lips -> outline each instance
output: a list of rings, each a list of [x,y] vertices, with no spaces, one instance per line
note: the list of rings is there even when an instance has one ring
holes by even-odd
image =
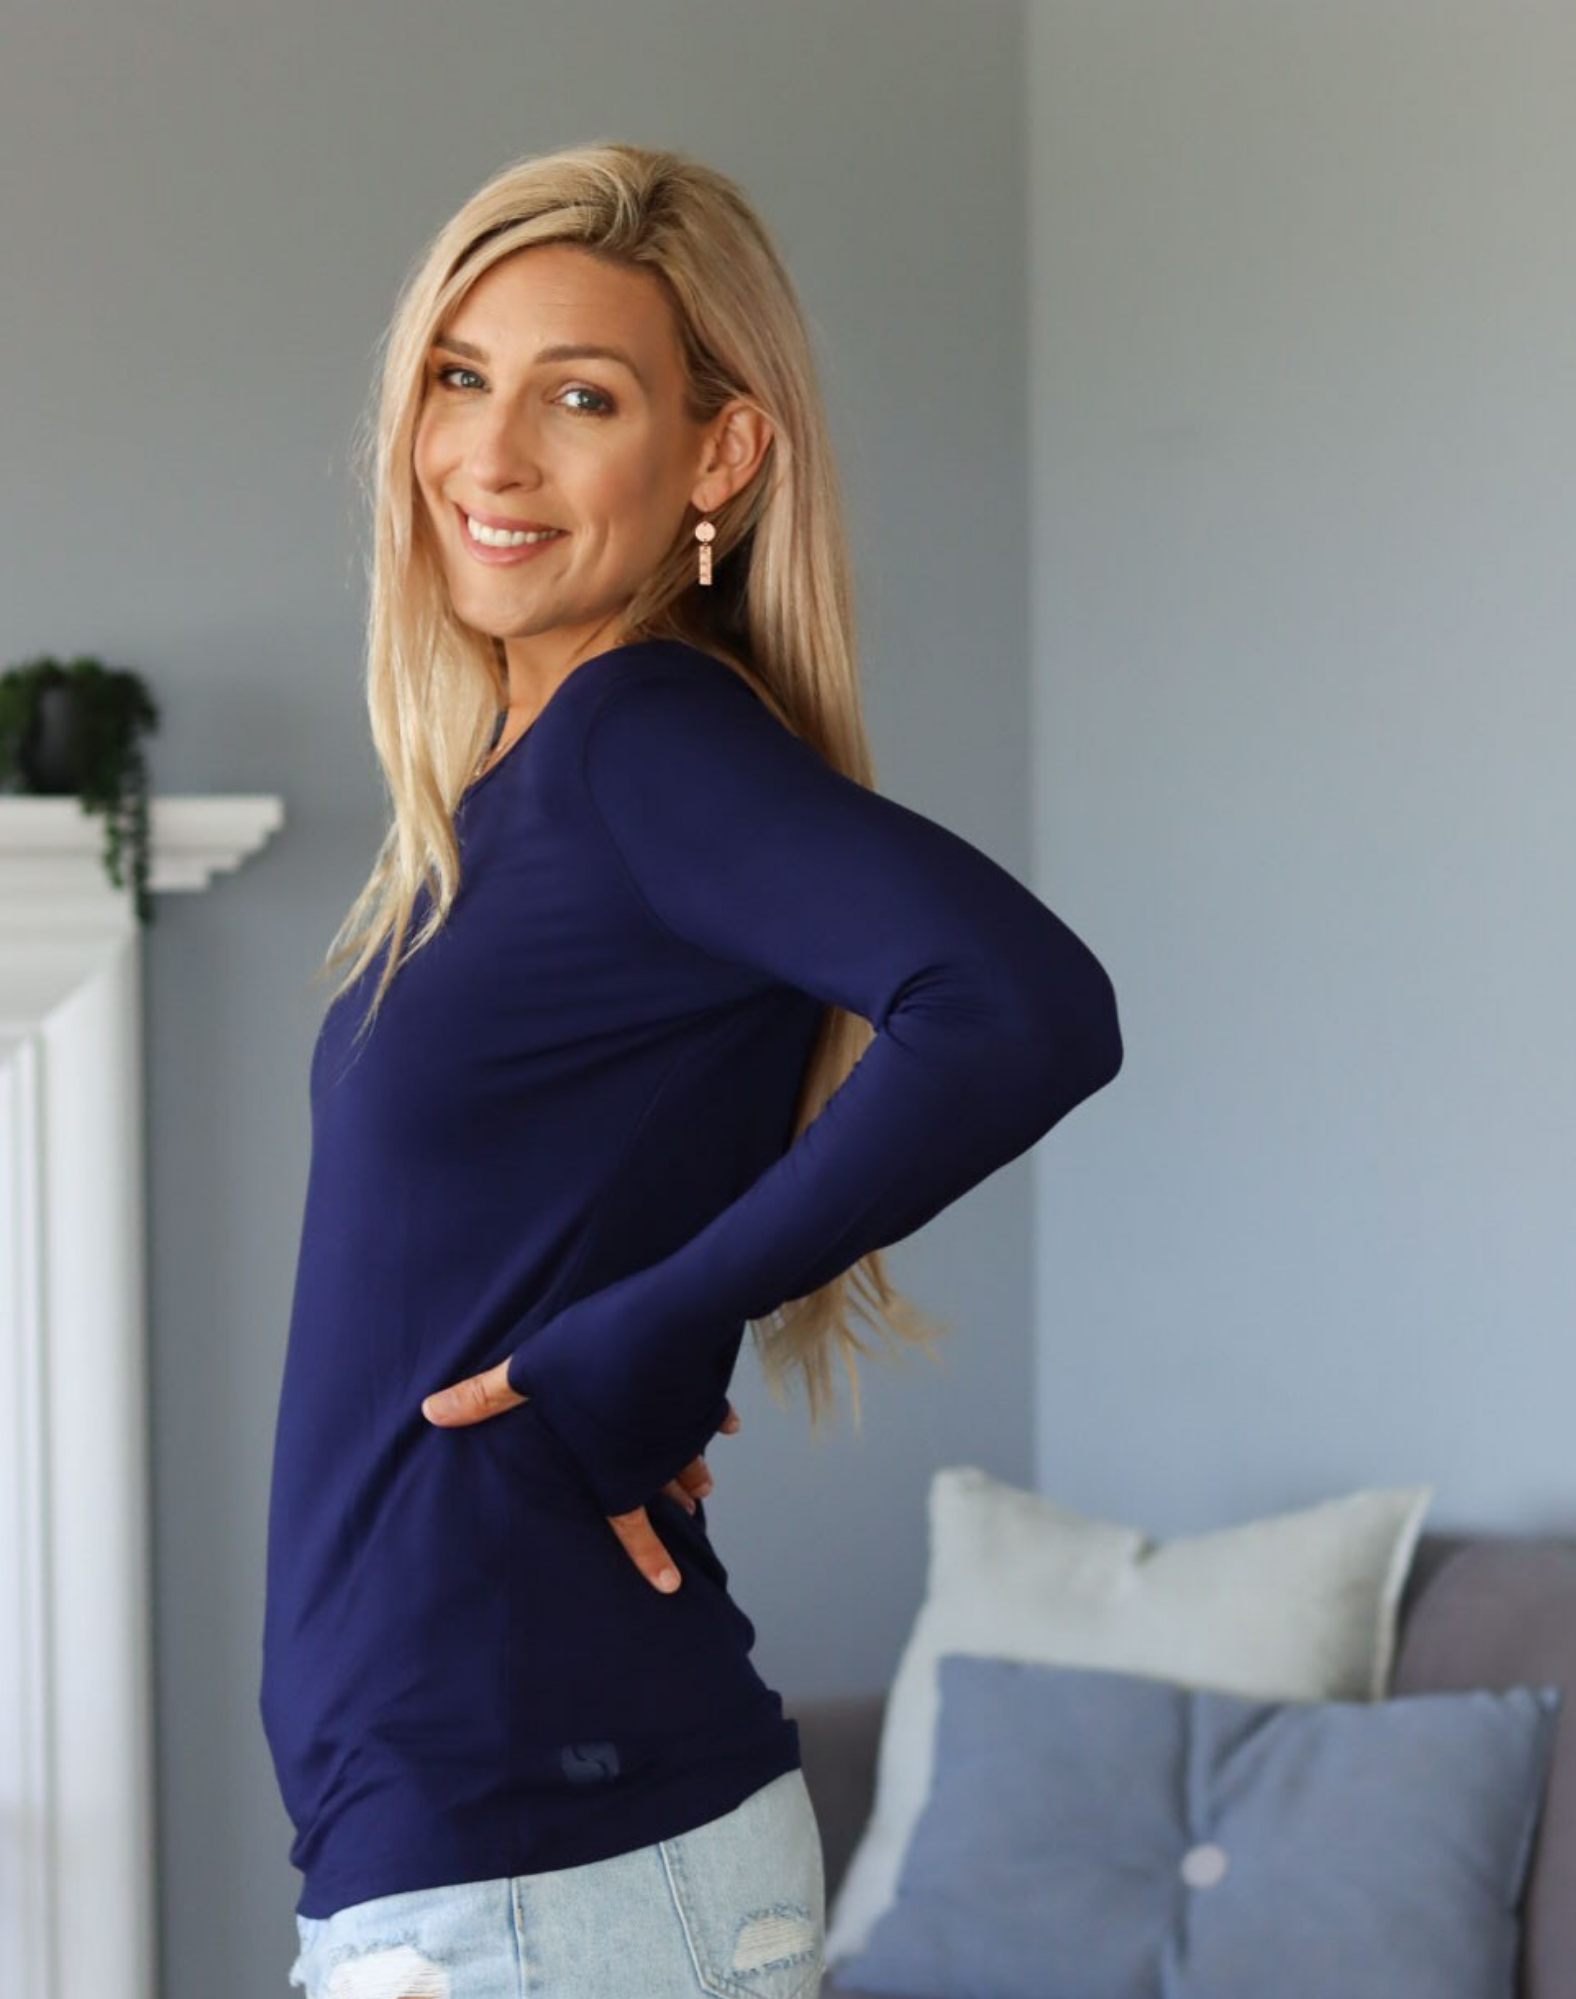
[[[460,537],[470,560],[479,566],[496,567],[520,567],[540,558],[568,536],[564,530],[549,529],[539,540],[523,541],[501,541],[496,544],[476,539],[467,525],[464,511],[457,508]],[[504,523],[505,529],[514,528],[514,523]],[[478,516],[478,526],[486,525]]]
[[[512,532],[535,531],[554,528],[556,524],[532,520],[514,519],[494,515],[472,508],[461,507],[456,502],[456,508],[462,527],[467,516],[488,527]]]

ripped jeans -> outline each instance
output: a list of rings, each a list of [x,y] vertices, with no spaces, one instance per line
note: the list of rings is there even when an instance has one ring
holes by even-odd
[[[781,1773],[726,1814],[678,1835],[604,1860],[559,1870],[399,1893],[351,1905],[324,1919],[296,1916],[301,1948],[288,1976],[311,1999],[696,1999],[816,1999],[824,1966],[824,1872],[819,1829],[801,1769]]]

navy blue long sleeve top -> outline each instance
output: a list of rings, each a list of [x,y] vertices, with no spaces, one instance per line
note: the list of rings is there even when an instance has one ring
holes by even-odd
[[[798,1728],[751,1662],[755,1628],[733,1598],[707,1522],[662,1489],[718,1432],[748,1318],[763,1317],[904,1236],[1030,1145],[1117,1073],[1123,1055],[1112,985],[1092,951],[1012,874],[948,829],[834,770],[717,657],[675,639],[615,647],[575,665],[522,736],[459,801],[460,886],[444,927],[397,971],[369,1034],[354,1041],[378,961],[328,1006],[311,1058],[311,1155],[273,1456],[260,1707],[303,1878],[298,1911],[314,1918],[386,1893],[576,1866],[691,1830],[799,1762]],[[869,1019],[875,1038],[811,1125],[791,1136],[796,1093],[827,1002]],[[443,1429],[421,1414],[425,1395],[504,1362],[523,1403],[475,1424]],[[645,1504],[683,1579],[665,1596],[638,1571],[607,1518]]]

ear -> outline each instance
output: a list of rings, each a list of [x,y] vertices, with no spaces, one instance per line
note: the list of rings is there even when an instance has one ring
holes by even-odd
[[[700,475],[692,491],[692,505],[703,514],[713,513],[755,476],[773,436],[772,423],[758,407],[741,399],[734,399],[712,420],[702,453]]]

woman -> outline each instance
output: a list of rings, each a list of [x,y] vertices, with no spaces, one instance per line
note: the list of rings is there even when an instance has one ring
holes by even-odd
[[[803,1379],[813,1427],[831,1403],[834,1353],[857,1393],[855,1312],[889,1341],[929,1344],[940,1330],[888,1284],[879,1253],[1022,1151],[1117,1072],[1122,1052],[1111,982],[1085,945],[1023,885],[954,833],[875,792],[856,686],[847,549],[806,328],[786,271],[737,186],[680,154],[606,143],[516,162],[467,200],[410,277],[389,333],[370,446],[375,518],[367,699],[393,812],[374,870],[330,948],[342,972],[311,1058],[312,1155],[274,1456],[261,1707],[304,1878],[293,1980],[315,1999],[668,1999],[683,1993],[798,1999],[821,1979],[824,1878],[794,1723],[749,1662],[754,1634],[707,1534],[708,1444],[739,1424],[726,1394],[748,1322],[771,1389]]]

